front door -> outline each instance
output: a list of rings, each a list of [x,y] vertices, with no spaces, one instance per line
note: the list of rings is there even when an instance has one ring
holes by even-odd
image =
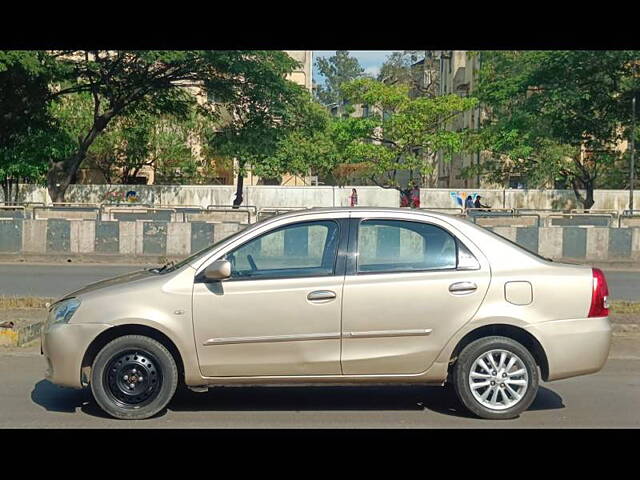
[[[318,220],[290,224],[277,228],[247,242],[225,255],[232,265],[232,278],[214,283],[195,282],[193,294],[193,316],[196,346],[202,374],[209,377],[228,376],[340,375],[340,333],[341,307],[344,272],[336,266],[340,241],[346,241],[346,220]]]
[[[350,247],[358,252],[352,272],[347,272],[343,294],[343,322],[342,365],[344,374],[418,374],[428,369],[453,333],[469,321],[479,307],[489,284],[490,276],[488,266],[482,266],[463,243],[442,226],[424,222],[372,218],[352,221],[358,223],[356,239]],[[466,266],[459,265],[459,258],[466,259]]]

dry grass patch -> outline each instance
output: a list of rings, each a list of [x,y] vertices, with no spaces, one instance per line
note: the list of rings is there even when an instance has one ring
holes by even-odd
[[[35,297],[0,296],[0,309],[42,309],[46,308],[46,304],[55,301],[51,298]]]
[[[611,304],[611,312],[621,314],[640,314],[640,302],[618,301],[613,301]]]

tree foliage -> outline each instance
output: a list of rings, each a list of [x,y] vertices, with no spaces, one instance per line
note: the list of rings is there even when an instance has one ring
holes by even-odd
[[[55,99],[74,94],[90,95],[92,105],[90,123],[78,137],[74,152],[63,159],[52,160],[48,176],[49,193],[54,201],[60,201],[86,157],[90,147],[113,120],[139,110],[158,116],[167,115],[183,118],[197,105],[194,91],[202,90],[215,98],[217,107],[206,111],[209,116],[219,116],[221,107],[239,109],[248,108],[253,111],[267,111],[281,100],[277,91],[283,84],[290,83],[284,78],[298,64],[282,51],[128,51],[66,51],[48,54],[55,60],[58,89],[50,96]]]
[[[299,167],[294,164],[288,165],[288,161],[277,154],[292,133],[313,132],[323,122],[318,106],[314,105],[308,93],[304,88],[291,82],[277,82],[268,87],[264,94],[269,96],[270,108],[264,108],[262,103],[249,102],[235,106],[231,112],[230,119],[217,131],[212,134],[207,143],[211,150],[224,157],[237,159],[236,170],[238,177],[236,197],[234,205],[240,205],[242,201],[243,180],[249,168],[254,174],[267,178],[271,178],[287,173],[300,173]]]
[[[316,123],[308,122],[307,128],[294,130],[277,145],[276,153],[269,156],[266,165],[275,166],[282,171],[288,168],[298,173],[311,171],[334,183],[343,185],[354,180],[369,182],[386,188],[405,189],[411,180],[418,180],[421,175],[431,173],[434,167],[433,159],[435,152],[442,150],[449,154],[459,151],[464,147],[465,133],[449,131],[446,127],[447,122],[461,112],[474,106],[476,100],[453,95],[433,98],[410,98],[408,94],[409,87],[405,85],[388,85],[366,77],[343,84],[342,88],[346,99],[353,104],[361,103],[369,105],[371,114],[365,117],[334,118],[317,105],[311,105]]]
[[[57,131],[47,108],[51,75],[43,63],[44,56],[40,53],[28,51],[0,51],[0,126],[0,179],[3,189],[5,202],[10,201],[14,191],[13,199],[17,202],[19,182],[27,180],[40,183],[47,168],[48,155],[55,145],[46,138]]]
[[[542,186],[560,179],[573,187],[579,201],[588,209],[593,205],[593,189],[602,184],[624,155],[619,143],[628,137],[630,120],[632,92],[639,86],[633,74],[634,62],[640,58],[636,51],[501,51],[483,53],[477,96],[490,113],[478,139],[478,147],[490,152],[493,159],[473,168],[471,174],[482,174],[495,181],[502,181],[510,175],[525,175],[530,186]],[[586,189],[586,198],[581,194],[580,189]]]
[[[345,98],[342,91],[342,85],[346,83],[361,77],[364,72],[357,59],[350,56],[349,52],[345,50],[338,50],[335,55],[328,58],[319,57],[316,61],[316,65],[320,74],[325,78],[325,84],[317,86],[316,95],[321,104],[327,105],[341,103]]]
[[[443,151],[446,158],[464,148],[465,133],[453,131],[447,128],[447,123],[462,112],[476,106],[476,100],[472,98],[463,98],[455,95],[409,98],[409,87],[405,85],[389,85],[370,79],[359,79],[343,86],[346,97],[353,103],[362,103],[370,106],[372,114],[363,118],[344,118],[336,124],[334,133],[343,164],[359,165],[359,171],[375,184],[387,188],[404,189],[407,183],[433,172],[435,152]]]

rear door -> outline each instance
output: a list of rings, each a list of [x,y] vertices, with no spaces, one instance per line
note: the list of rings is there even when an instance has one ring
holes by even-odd
[[[355,254],[348,264],[343,293],[342,331],[343,335],[341,361],[344,374],[415,374],[425,371],[433,362],[446,343],[457,330],[470,320],[481,304],[490,281],[490,270],[486,261],[475,245],[462,242],[447,224],[437,219],[421,221],[374,217],[352,219],[349,252]]]

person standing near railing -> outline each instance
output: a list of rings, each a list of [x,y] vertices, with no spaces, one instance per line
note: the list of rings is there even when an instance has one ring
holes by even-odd
[[[352,188],[352,192],[350,196],[350,206],[352,207],[356,207],[358,204],[358,197],[357,190],[354,188]]]
[[[471,195],[469,195],[466,197],[465,204],[465,210],[476,208],[474,203]]]

